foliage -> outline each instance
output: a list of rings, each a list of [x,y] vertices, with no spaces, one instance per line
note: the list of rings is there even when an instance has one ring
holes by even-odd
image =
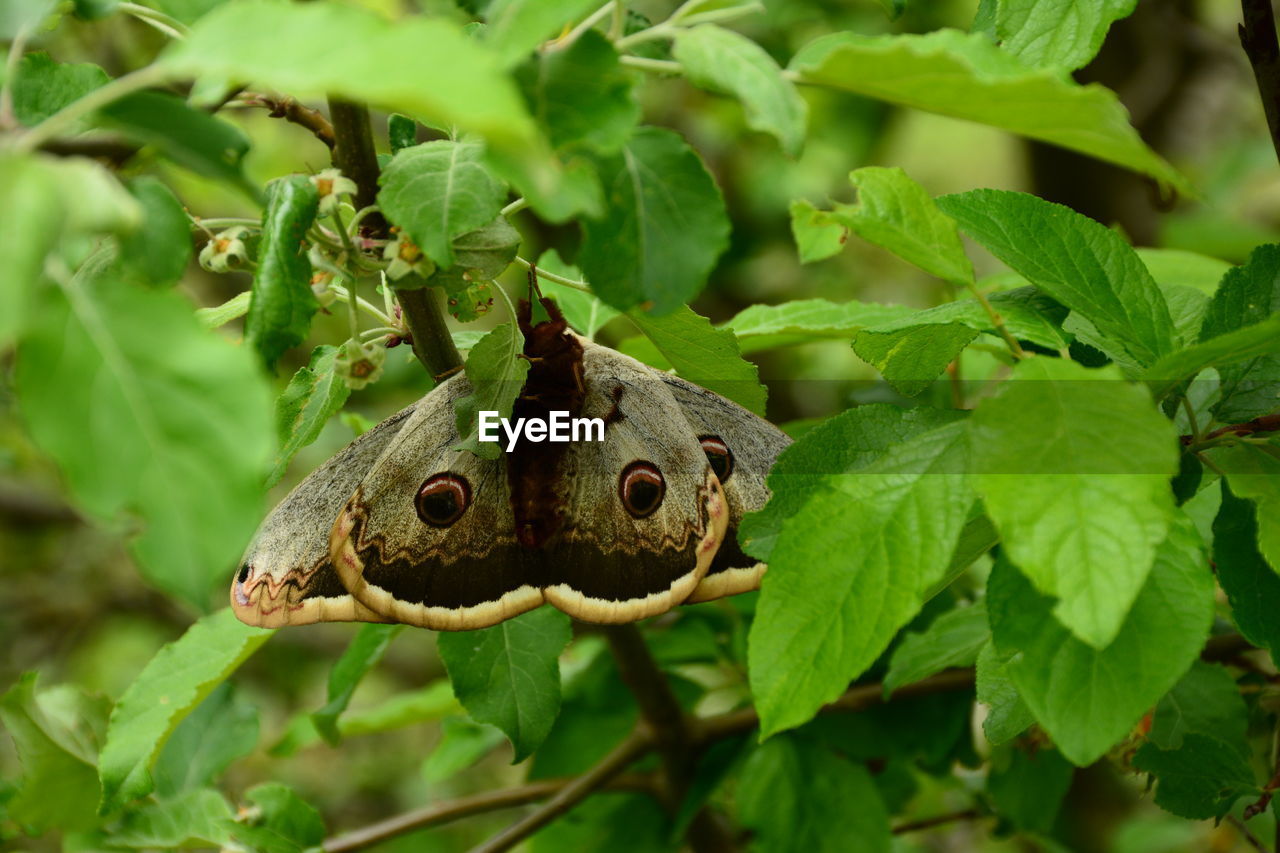
[[[556,797],[516,827],[535,850],[710,849],[723,822],[761,851],[921,849],[893,836],[972,823],[955,847],[1148,850],[1154,826],[1181,849],[1239,849],[1273,828],[1280,639],[1280,211],[1251,188],[1278,182],[1260,113],[1204,131],[1201,153],[1153,131],[1133,87],[1076,81],[1129,63],[1122,41],[1151,24],[1132,0],[799,3],[360,2],[21,0],[0,5],[0,36],[11,45],[0,79],[0,413],[0,553],[5,553],[8,662],[0,705],[0,841],[34,849],[353,849],[364,825],[385,849],[463,850],[510,820],[487,812]],[[461,453],[501,454],[475,437],[478,410],[510,412],[529,370],[514,312],[535,281],[577,331],[770,417],[795,438],[767,476],[772,499],[737,525],[738,546],[770,566],[759,592],[675,610],[634,630],[578,626],[546,607],[480,631],[434,635],[387,624],[269,631],[244,627],[218,602],[266,505],[351,438],[461,368],[474,390],[455,402]],[[1138,174],[1158,185],[1171,207],[1135,220]],[[1081,814],[1101,789],[1125,817],[1114,832]],[[1223,39],[1221,9],[1186,22],[1201,44]],[[1046,145],[1057,146],[1077,195],[1045,175]],[[1207,78],[1225,103],[1253,103],[1250,88]],[[434,826],[384,819],[428,804]]]

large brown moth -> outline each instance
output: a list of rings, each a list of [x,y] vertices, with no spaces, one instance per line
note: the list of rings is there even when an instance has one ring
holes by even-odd
[[[519,319],[530,370],[512,416],[539,418],[555,410],[604,420],[604,440],[554,444],[519,438],[511,451],[491,461],[460,450],[453,402],[471,392],[466,376],[459,373],[361,436],[301,482],[271,513],[256,534],[231,586],[231,604],[242,622],[266,627],[329,621],[400,622],[443,631],[488,627],[547,602],[579,620],[600,623],[629,622],[664,612],[683,602],[705,601],[757,588],[766,567],[740,551],[735,530],[744,513],[760,508],[768,498],[765,475],[789,439],[769,423],[721,396],[575,335],[551,300],[541,300],[551,319],[533,323],[529,302],[521,302]]]

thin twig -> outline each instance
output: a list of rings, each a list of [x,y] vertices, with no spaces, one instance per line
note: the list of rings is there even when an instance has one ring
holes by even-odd
[[[550,272],[540,267],[536,267],[533,263],[522,257],[516,255],[515,262],[525,269],[534,271],[539,278],[554,282],[579,291],[585,293],[593,295],[590,287],[586,282],[570,279]]]
[[[178,40],[185,39],[189,33],[189,28],[179,20],[167,14],[143,5],[131,2],[121,2],[116,5],[119,10],[131,15],[169,37]]]
[[[1024,359],[1026,355],[1019,342],[1011,333],[1004,322],[1003,318],[977,286],[976,284],[971,282],[967,286],[971,293],[987,314],[996,330],[1005,342],[1013,356],[1018,359]]]
[[[404,834],[480,814],[526,805],[544,800],[558,793],[575,780],[571,777],[540,780],[513,788],[487,792],[433,804],[326,840],[321,847],[326,853],[352,853]],[[634,773],[621,775],[600,786],[604,790],[630,791],[643,792],[653,790],[653,777],[649,774]]]
[[[246,107],[259,107],[268,109],[270,117],[283,119],[308,130],[319,140],[332,150],[336,145],[333,124],[319,111],[304,105],[291,96],[275,97],[259,93],[244,93],[232,105]]]
[[[1238,30],[1240,42],[1252,68],[1264,110],[1274,149],[1280,159],[1280,43],[1277,39],[1275,18],[1271,0],[1241,0],[1243,21]]]
[[[474,848],[470,853],[499,853],[510,849],[520,842],[568,811],[596,790],[603,786],[649,749],[650,741],[644,730],[638,729],[621,742],[593,767],[561,789],[547,802],[488,841]]]
[[[29,31],[29,27],[23,27],[14,36],[10,44],[6,57],[3,80],[0,80],[0,129],[7,129],[17,124],[13,103],[13,90],[17,68],[24,54]]]
[[[684,74],[684,68],[680,63],[673,61],[653,59],[629,55],[623,55],[619,57],[620,64],[642,70],[666,74],[679,75]]]
[[[759,724],[759,717],[755,708],[746,708],[701,720],[697,728],[698,738],[702,743],[753,731]],[[893,693],[893,698],[907,698],[966,689],[973,685],[974,673],[972,669],[949,670],[913,684],[903,686]],[[852,687],[836,700],[822,708],[820,713],[860,711],[886,702],[883,684],[876,683]]]
[[[892,833],[897,835],[924,830],[954,822],[979,818],[983,816],[979,810],[971,808],[937,816],[905,822],[893,827]]]
[[[1250,844],[1255,849],[1261,853],[1271,853],[1260,840],[1253,835],[1244,822],[1232,815],[1228,815],[1226,820],[1234,827],[1244,840]]]

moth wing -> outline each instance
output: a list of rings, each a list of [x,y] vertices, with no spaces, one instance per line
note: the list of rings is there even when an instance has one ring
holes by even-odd
[[[702,580],[724,535],[726,520],[724,495],[696,438],[686,429],[671,429],[684,423],[679,406],[663,383],[638,361],[584,340],[584,382],[586,390],[581,417],[605,420],[605,440],[573,443],[563,457],[559,482],[566,486],[565,523],[558,538],[546,547],[546,600],[575,618],[596,623],[622,623],[657,615],[684,601]],[[626,508],[624,476],[630,471],[647,477],[645,465],[660,473],[664,488],[657,506],[640,517]]]
[[[534,608],[543,602],[534,558],[516,543],[505,465],[452,449],[459,442],[453,404],[472,390],[464,375],[458,375],[439,386],[424,399],[376,464],[353,491],[333,523],[329,551],[343,583],[363,606],[401,622],[435,630],[460,630],[487,627]]]
[[[771,423],[724,397],[673,375],[654,370],[680,406],[685,418],[701,441],[719,441],[728,452],[729,474],[722,481],[728,507],[728,529],[724,540],[704,578],[688,599],[690,603],[709,600],[757,589],[768,566],[742,551],[737,539],[738,527],[744,514],[762,509],[770,495],[766,482],[767,476],[778,455],[791,443],[791,439]]]
[[[329,532],[336,517],[349,497],[413,414],[420,400],[367,431],[300,482],[268,515],[249,546],[231,587],[231,605],[238,618],[247,624],[270,628],[327,621],[357,621],[382,622],[393,621],[359,603],[347,590],[329,560]]]

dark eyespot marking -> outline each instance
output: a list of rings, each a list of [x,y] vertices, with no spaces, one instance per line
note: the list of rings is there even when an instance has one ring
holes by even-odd
[[[240,569],[238,574],[237,581],[242,584],[248,579],[250,572],[250,566],[246,562]]]
[[[458,475],[450,473],[441,473],[433,476],[425,481],[417,493],[415,504],[418,516],[423,522],[436,527],[448,527],[457,521],[469,506],[471,501],[471,489],[466,479]]]
[[[649,516],[659,508],[665,494],[665,482],[661,473],[652,462],[638,460],[630,463],[623,470],[619,479],[619,495],[624,507],[630,515],[638,519]]]
[[[726,443],[719,436],[711,435],[700,436],[700,444],[716,476],[722,485],[726,483],[734,471],[734,458],[732,452]]]

